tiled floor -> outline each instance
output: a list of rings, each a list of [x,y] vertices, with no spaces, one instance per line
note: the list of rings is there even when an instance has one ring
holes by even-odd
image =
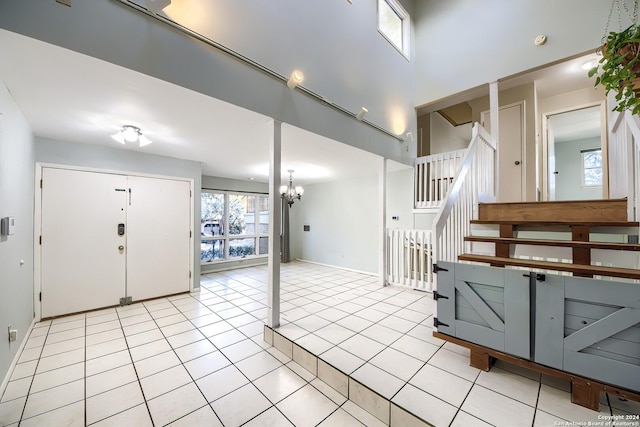
[[[263,342],[263,321],[266,317],[266,267],[256,267],[202,276],[200,292],[37,323],[0,400],[0,426],[125,426],[166,425],[203,426],[272,425],[321,426],[384,425],[380,420],[344,397],[346,386],[355,401],[364,406],[371,404],[358,399],[372,389],[392,402],[390,419],[401,425],[412,425],[416,418],[408,418],[404,409],[437,426],[516,425],[553,426],[562,421],[600,421],[597,413],[571,404],[566,384],[505,364],[499,364],[488,373],[469,367],[467,350],[433,338],[430,324],[433,302],[429,294],[389,287],[380,289],[376,277],[310,264],[293,262],[282,267],[282,326],[276,331],[297,344],[288,355]],[[338,370],[350,374],[353,380],[348,384],[333,383],[339,393],[291,359],[306,361],[304,349],[320,357],[315,368],[320,376],[329,377]],[[612,399],[601,407],[602,415],[640,413],[640,404]],[[371,411],[384,420],[384,411]]]

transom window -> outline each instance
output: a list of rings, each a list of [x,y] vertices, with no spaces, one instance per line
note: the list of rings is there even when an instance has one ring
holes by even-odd
[[[201,264],[251,257],[268,255],[269,210],[268,205],[268,196],[261,194],[222,192],[203,190],[201,194]]]
[[[406,57],[409,58],[409,16],[397,0],[378,0],[378,29],[383,36]]]
[[[602,186],[602,149],[592,149],[590,150],[585,150],[581,151],[582,169],[582,185],[588,187]]]

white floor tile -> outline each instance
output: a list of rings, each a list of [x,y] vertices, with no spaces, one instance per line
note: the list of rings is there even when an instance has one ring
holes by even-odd
[[[439,347],[408,335],[404,335],[390,345],[390,347],[409,355],[423,362],[427,361],[438,351]]]
[[[5,389],[0,402],[5,402],[19,398],[27,396],[33,379],[32,377],[26,377],[21,379],[10,381]]]
[[[187,345],[177,348],[174,350],[182,362],[186,362],[206,354],[216,351],[215,347],[208,339],[203,339]]]
[[[435,426],[446,426],[450,424],[457,412],[457,408],[407,383],[400,391],[397,395],[393,397],[392,402],[401,408],[411,413]]]
[[[445,349],[440,349],[427,363],[459,376],[469,381],[475,381],[479,374],[480,370],[470,366],[469,363],[469,358]]]
[[[10,380],[15,380],[32,376],[35,374],[36,367],[38,362],[37,360],[27,362],[18,364],[17,363],[12,373]]]
[[[531,406],[535,406],[538,399],[538,393],[540,385],[538,382],[511,372],[503,370],[494,366],[489,372],[481,371],[476,383],[506,396],[509,396],[521,402]]]
[[[121,325],[119,321],[114,314],[115,319],[109,321],[98,323],[92,324],[88,324],[86,328],[86,336],[114,329],[121,329]]]
[[[368,362],[351,374],[351,377],[387,399],[391,399],[405,384],[405,381],[401,380],[369,363]]]
[[[221,321],[210,324],[199,328],[200,332],[204,334],[205,336],[209,338],[222,333],[229,331],[234,330],[234,327],[225,321],[221,320]]]
[[[85,368],[84,363],[81,362],[35,375],[33,379],[33,383],[31,385],[30,393],[36,393],[51,388],[55,387],[78,380],[83,379],[85,374]]]
[[[282,366],[261,377],[254,381],[254,384],[273,404],[278,402],[305,385],[306,381],[299,376],[286,366]]]
[[[84,402],[80,401],[45,413],[31,418],[26,418],[21,421],[20,425],[26,427],[56,426],[75,427],[80,427],[84,426]]]
[[[463,411],[458,411],[453,421],[449,427],[466,427],[470,426],[477,427],[491,427],[491,425]],[[554,425],[552,423],[547,425]]]
[[[296,325],[310,332],[313,332],[331,323],[330,321],[314,314],[309,315],[309,313],[305,311],[305,317],[295,321]]]
[[[533,425],[535,427],[540,427],[557,426],[568,425],[567,422],[568,421],[556,416],[552,415],[540,410],[535,410],[535,417]]]
[[[244,424],[244,427],[262,427],[266,426],[275,427],[294,427],[276,407],[272,407],[251,420],[248,423]]]
[[[358,420],[363,424],[368,427],[382,427],[386,425],[381,421],[368,412],[363,409],[351,401],[348,401],[343,404],[341,408],[347,412],[352,416]]]
[[[342,426],[346,427],[362,427],[363,424],[347,412],[340,408],[339,408],[317,426],[322,427]]]
[[[85,345],[88,346],[94,345],[120,338],[124,338],[124,335],[121,329],[111,329],[106,331],[100,332],[86,336],[85,341]]]
[[[364,360],[368,360],[370,359],[382,351],[385,347],[385,345],[359,334],[358,334],[338,344],[339,347]]]
[[[151,330],[158,329],[157,323],[150,319],[149,321],[131,325],[126,326],[122,326],[125,336],[133,335]]]
[[[207,402],[198,388],[194,383],[191,382],[179,388],[173,390],[154,399],[148,400],[148,407],[155,425],[162,426],[179,419],[206,405]]]
[[[407,382],[425,363],[408,355],[392,348],[386,348],[370,360],[370,363],[399,378]]]
[[[42,357],[47,357],[58,354],[67,352],[73,350],[79,349],[85,347],[85,337],[83,336],[81,337],[75,338],[62,341],[45,345],[42,351]]]
[[[350,314],[338,309],[331,307],[324,310],[317,312],[316,315],[329,321],[334,322],[345,317]]]
[[[85,386],[86,390],[85,395],[89,397],[114,389],[133,382],[137,382],[136,372],[132,364],[129,364],[92,376],[87,377]]]
[[[164,335],[162,333],[160,329],[152,329],[147,331],[127,336],[126,341],[129,347],[131,348],[156,341],[164,339]]]
[[[319,391],[338,405],[341,405],[347,401],[347,397],[337,391],[325,382],[317,378],[315,378],[309,383],[313,386]]]
[[[370,327],[362,331],[361,334],[376,341],[388,346],[403,336],[403,334],[399,332],[394,330],[378,324],[375,324]]]
[[[208,402],[212,402],[229,393],[241,387],[249,382],[245,376],[234,366],[229,366],[199,379],[196,382]]]
[[[355,335],[355,332],[334,323],[326,326],[315,331],[314,334],[327,341],[333,344],[338,344]]]
[[[425,365],[408,383],[454,406],[459,407],[466,397],[473,385],[473,383],[455,375],[430,365]]]
[[[191,382],[192,382],[191,378],[186,369],[181,365],[161,371],[153,375],[140,379],[140,383],[144,392],[145,398],[149,400],[180,387]]]
[[[570,393],[565,392],[559,389],[543,384],[540,386],[540,391],[537,409],[560,418],[568,420],[577,420],[586,422],[591,421],[599,421],[598,416],[603,415],[610,415],[609,408],[601,403],[599,412],[591,410],[581,406],[571,403]]]
[[[26,400],[26,396],[21,398],[10,400],[0,403],[0,424],[8,425],[20,422],[21,417],[25,404]]]
[[[195,330],[195,327],[190,321],[186,320],[185,321],[178,323],[165,326],[160,328],[163,334],[167,337],[173,336],[174,335],[183,333],[189,331]]]
[[[318,356],[323,360],[330,365],[346,374],[350,374],[364,364],[365,361],[339,347],[334,347]]]
[[[86,362],[86,377],[91,376],[103,372],[128,364],[132,363],[128,350],[123,350],[118,352],[95,358]]]
[[[240,425],[253,418],[271,407],[271,403],[262,395],[253,384],[248,384],[213,402],[211,406],[219,417],[224,425]]]
[[[168,351],[172,350],[172,349],[168,342],[164,339],[149,343],[138,346],[130,349],[131,358],[135,362]]]
[[[196,410],[173,422],[167,425],[174,427],[189,427],[196,426],[219,427],[223,427],[217,416],[208,404]]]
[[[389,328],[402,333],[405,334],[416,326],[417,323],[403,319],[394,315],[391,315],[378,322],[378,324]]]
[[[167,337],[167,340],[174,349],[205,339],[205,336],[196,329],[194,329]]]
[[[155,321],[156,325],[160,328],[184,322],[188,320],[182,313],[177,313],[179,314],[174,314],[169,316],[155,319]]]
[[[127,349],[127,345],[124,338],[121,338],[114,340],[90,346],[86,347],[85,354],[86,360],[94,359],[94,358],[110,354]]]
[[[29,394],[25,407],[23,417],[30,418],[61,407],[80,401],[84,399],[84,380],[77,381],[52,388],[36,393]]]
[[[235,364],[236,367],[248,378],[252,381],[283,365],[280,361],[265,351],[260,352]]]
[[[86,399],[86,411],[87,423],[91,424],[109,417],[136,406],[144,402],[144,400],[140,386],[136,381],[123,386]]]
[[[279,403],[275,406],[297,427],[315,426],[322,421],[338,408],[338,406],[312,386],[307,385]]]
[[[216,351],[189,361],[184,364],[185,367],[194,379],[198,379],[230,365],[231,364],[227,358],[223,354],[218,351]]]
[[[221,350],[221,351],[232,363],[236,363],[264,350],[249,338],[226,347]]]
[[[238,331],[234,329],[228,331],[220,333],[216,335],[209,337],[209,340],[219,349],[223,348],[236,343],[243,340],[247,338],[247,337]]]
[[[461,407],[462,410],[492,425],[507,426],[531,426],[533,422],[534,408],[485,388],[475,384]]]

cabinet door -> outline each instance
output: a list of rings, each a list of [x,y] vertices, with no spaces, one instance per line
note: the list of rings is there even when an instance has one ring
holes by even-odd
[[[184,181],[129,176],[128,181],[129,199],[127,209],[127,295],[136,301],[189,291],[190,276],[191,210],[190,182]]]
[[[438,263],[438,265],[450,269],[443,275],[442,271],[438,273],[438,294],[448,298],[438,298],[438,320],[449,326],[438,326],[439,331],[473,343],[526,358],[530,358],[530,338],[529,279],[524,277],[522,271],[465,264],[452,264]]]
[[[580,375],[599,380],[636,391],[640,391],[640,290],[637,284],[570,277],[565,277],[564,320],[564,370]]]

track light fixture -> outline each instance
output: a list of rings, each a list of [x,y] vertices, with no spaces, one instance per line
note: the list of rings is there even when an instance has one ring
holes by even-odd
[[[124,125],[121,130],[110,136],[115,140],[121,144],[138,142],[140,147],[148,145],[153,142],[145,136],[142,132],[140,128],[130,125]]]
[[[368,109],[364,107],[362,107],[360,111],[356,114],[356,118],[358,121],[362,121],[365,115],[368,111]]]
[[[287,82],[287,87],[288,85],[289,89],[293,89],[304,80],[304,76],[302,72],[298,70],[294,70],[289,79]]]

